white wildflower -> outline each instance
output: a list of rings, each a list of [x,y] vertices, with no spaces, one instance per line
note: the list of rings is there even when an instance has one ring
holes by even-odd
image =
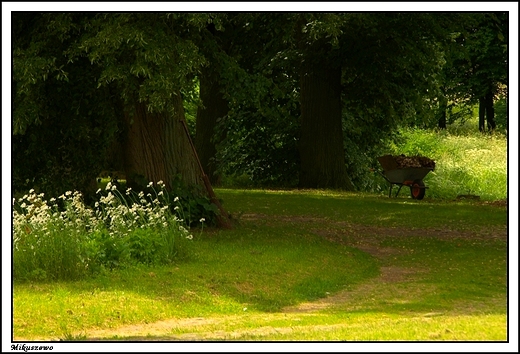
[[[153,182],[149,182],[148,187],[152,187],[153,186]]]
[[[198,221],[201,223],[205,222],[205,218],[202,218]]]
[[[192,240],[193,239],[193,235],[189,234],[191,235],[187,235],[186,238],[187,239]]]
[[[179,201],[179,197],[175,197],[174,202],[175,202]]]

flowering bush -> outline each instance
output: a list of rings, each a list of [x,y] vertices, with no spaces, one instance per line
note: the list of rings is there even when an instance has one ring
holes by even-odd
[[[93,208],[88,208],[83,202],[80,192],[67,192],[56,199],[44,200],[44,193],[36,194],[33,189],[26,195],[17,200],[13,199],[13,253],[14,275],[15,279],[75,279],[106,268],[112,268],[137,263],[145,263],[149,264],[171,262],[178,254],[181,244],[193,238],[181,219],[170,212],[167,195],[162,182],[157,182],[157,190],[151,182],[148,186],[148,193],[143,192],[135,193],[130,188],[126,190],[125,196],[110,182],[104,191],[98,190],[99,199]]]

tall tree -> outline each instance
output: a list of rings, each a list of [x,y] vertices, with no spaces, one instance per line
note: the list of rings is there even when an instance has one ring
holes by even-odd
[[[112,94],[106,87],[98,88],[96,81],[100,74],[99,68],[93,65],[84,57],[72,64],[64,54],[70,47],[91,15],[69,14],[64,15],[17,12],[12,14],[13,76],[13,128],[12,147],[13,169],[13,191],[38,188],[50,195],[56,196],[68,190],[76,189],[93,194],[96,190],[94,182],[100,166],[103,166],[105,153],[118,129],[117,111],[112,104]]]
[[[216,146],[218,142],[222,141],[223,137],[217,134],[216,127],[219,121],[225,118],[229,112],[228,101],[224,98],[221,74],[226,68],[223,67],[222,56],[227,56],[226,52],[229,48],[231,42],[226,33],[224,33],[222,23],[226,18],[225,14],[207,16],[208,23],[205,28],[201,29],[198,44],[208,61],[207,65],[201,69],[199,74],[200,96],[201,103],[197,110],[196,125],[196,136],[195,143],[197,152],[201,163],[208,176],[211,184],[220,184],[220,176],[216,160],[217,149]],[[228,27],[227,32],[232,32],[232,29]]]
[[[288,58],[283,51],[287,46],[283,44],[290,35],[285,30],[288,20],[287,14],[270,14],[232,13],[213,17],[207,32],[203,32],[202,49],[208,60],[208,66],[204,68],[202,74],[219,82],[209,81],[201,75],[201,98],[205,95],[202,85],[207,84],[207,94],[211,90],[215,90],[211,97],[202,100],[204,108],[197,120],[197,125],[203,125],[204,135],[196,136],[196,143],[208,147],[217,145],[215,150],[217,155],[212,158],[221,173],[241,176],[247,174],[254,183],[276,183],[293,186],[298,177],[296,139],[298,128],[298,90],[295,64],[293,58]],[[212,136],[208,127],[212,127],[216,119],[218,123]],[[227,103],[225,119],[221,118],[224,113],[224,102]],[[213,114],[213,121],[205,120]]]
[[[507,77],[508,13],[503,13],[482,13],[466,14],[462,25],[455,34],[452,45],[447,48],[447,62],[444,68],[444,74],[449,96],[452,101],[479,104],[479,131],[494,130],[496,126],[494,115],[494,103],[499,96],[503,96],[507,90],[508,77]]]
[[[442,17],[428,14],[399,13],[379,14],[304,14],[299,18],[295,36],[302,59],[301,100],[302,111],[301,116],[302,132],[299,144],[301,164],[300,187],[326,187],[353,189],[351,179],[342,165],[345,157],[351,161],[355,151],[344,151],[345,138],[369,149],[395,128],[399,122],[413,117],[414,111],[420,107],[420,102],[431,88],[438,68],[437,43],[445,34]],[[352,130],[343,132],[341,128],[346,117]],[[357,131],[362,133],[356,138]]]
[[[190,186],[203,186],[198,165],[183,127],[184,113],[180,89],[191,84],[188,76],[198,71],[204,60],[192,42],[181,37],[182,24],[188,26],[186,18],[172,14],[142,13],[144,14],[100,14],[91,22],[88,32],[78,41],[77,54],[86,53],[91,62],[98,65],[102,71],[98,81],[100,86],[113,86],[120,95],[126,129],[124,157],[127,180],[130,186],[136,187],[146,181],[157,182],[161,179],[169,189],[177,177],[181,176],[184,183]]]
[[[78,107],[72,116],[84,119],[93,114],[116,125],[123,142],[123,157],[128,186],[141,189],[149,182],[163,181],[169,190],[180,176],[183,184],[200,195],[206,195],[220,207],[198,161],[185,124],[181,89],[189,89],[193,81],[190,77],[197,74],[204,61],[197,48],[189,38],[188,31],[198,29],[198,23],[187,14],[144,13],[76,14],[50,13],[36,16],[37,24],[31,24],[36,19],[20,15],[16,34],[14,62],[14,82],[16,93],[14,121],[15,134],[23,134],[26,129],[39,121],[50,122],[51,117],[59,122],[70,120],[69,102],[60,100],[59,86],[55,88],[48,78],[69,84],[79,98]],[[102,167],[101,160],[94,155],[87,161],[76,155],[86,152],[74,148],[74,144],[69,144],[63,153],[76,156],[72,158],[75,164],[94,165],[86,176],[92,179]],[[112,115],[105,115],[103,111],[91,113],[98,108],[96,101],[102,107],[108,106],[112,108]],[[87,146],[95,144],[83,127],[77,127],[85,137]],[[112,130],[112,135],[104,135],[105,152],[116,134]],[[85,190],[84,185],[73,183],[73,188]],[[23,31],[23,26],[34,29],[29,34]],[[221,223],[225,223],[225,213],[222,208]],[[61,130],[62,134],[71,134],[70,130]],[[103,131],[99,128],[95,131],[102,135]],[[82,175],[73,170],[72,175]],[[87,83],[83,88],[82,81]]]
[[[343,145],[342,121],[341,84],[341,68],[338,62],[331,60],[322,52],[329,44],[316,42],[309,47],[301,69],[300,97],[301,103],[301,133],[299,143],[300,159],[301,163],[299,184],[300,188],[317,188],[354,189],[347,175]],[[322,53],[318,56],[314,56],[315,53]]]
[[[324,14],[284,13],[280,14],[242,14],[235,17],[236,34],[232,36],[230,58],[222,67],[221,78],[229,105],[227,137],[219,150],[221,161],[237,171],[246,171],[250,176],[263,177],[266,173],[274,176],[273,166],[285,166],[280,162],[290,161],[288,171],[299,168],[299,186],[306,188],[310,187],[354,189],[349,173],[357,167],[356,157],[375,146],[404,119],[415,119],[415,111],[433,97],[432,82],[440,67],[437,42],[446,34],[445,17],[428,14]],[[291,148],[291,139],[298,147],[298,155],[282,154]],[[295,106],[300,120],[294,124]],[[348,173],[346,166],[352,166]]]

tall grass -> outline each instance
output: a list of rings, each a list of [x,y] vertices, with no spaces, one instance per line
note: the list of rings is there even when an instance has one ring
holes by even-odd
[[[502,133],[484,134],[463,129],[429,130],[406,128],[401,130],[401,142],[392,146],[392,154],[403,154],[411,156],[418,155],[426,156],[436,161],[436,169],[425,177],[424,182],[429,188],[427,192],[427,197],[453,199],[460,195],[477,195],[483,200],[499,200],[507,198],[507,138]]]
[[[124,196],[114,185],[108,184],[105,191],[98,190],[99,200],[93,209],[85,205],[79,192],[67,192],[56,199],[45,200],[43,193],[37,194],[33,190],[17,200],[13,198],[13,272],[15,280],[64,280],[81,278],[104,270],[138,263],[151,264],[160,264],[173,261],[179,252],[181,243],[193,237],[185,227],[182,220],[171,213],[163,186],[159,183],[159,192],[150,183],[147,192],[134,193],[128,188]]]

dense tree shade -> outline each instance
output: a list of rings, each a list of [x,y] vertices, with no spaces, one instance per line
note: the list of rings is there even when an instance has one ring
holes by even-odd
[[[447,74],[446,81],[453,100],[465,100],[470,104],[479,103],[479,129],[484,132],[486,120],[488,131],[496,128],[494,116],[494,104],[497,99],[506,95],[508,80],[507,74],[508,56],[508,13],[479,13],[468,15],[460,31],[454,34],[454,45],[448,47],[448,62],[444,69]]]
[[[493,128],[493,100],[507,85],[507,14],[386,13],[51,13],[12,12],[13,58],[13,188],[20,191],[36,186],[56,194],[68,189],[94,190],[93,180],[101,170],[117,165],[124,170],[129,185],[136,188],[162,179],[170,189],[180,179],[188,186],[204,190],[204,174],[215,184],[225,175],[246,175],[257,182],[306,188],[334,188],[350,190],[363,187],[363,172],[400,125],[445,124],[448,107],[457,102],[480,102],[487,115],[488,127]],[[198,105],[195,126],[195,155],[185,128],[185,108],[188,103]]]

